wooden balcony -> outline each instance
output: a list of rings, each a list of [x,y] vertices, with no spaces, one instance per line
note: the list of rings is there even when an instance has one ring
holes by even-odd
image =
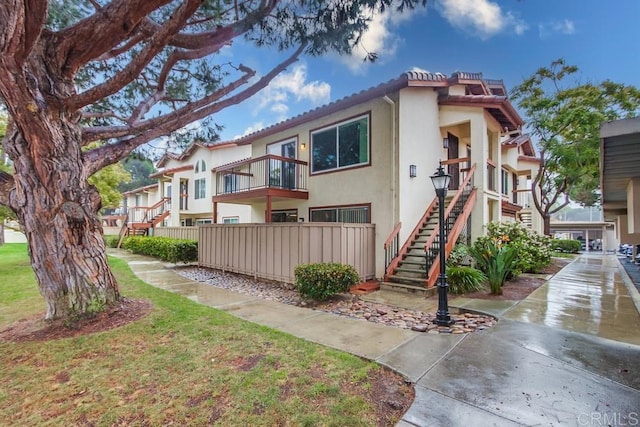
[[[249,204],[267,199],[268,204],[275,200],[282,199],[308,199],[307,183],[308,175],[308,163],[295,159],[287,158],[275,155],[266,155],[261,157],[233,163],[215,169],[215,186],[213,202]]]

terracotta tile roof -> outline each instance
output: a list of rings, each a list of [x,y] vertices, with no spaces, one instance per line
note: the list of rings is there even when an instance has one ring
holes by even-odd
[[[138,188],[125,192],[121,193],[126,196],[133,195],[137,193],[138,193],[157,190],[159,185],[155,184],[151,184],[146,186]]]
[[[255,140],[294,127],[298,125],[377,98],[382,97],[406,87],[425,87],[442,88],[457,84],[478,85],[482,87],[482,97],[489,97],[483,101],[501,105],[492,114],[499,116],[499,122],[510,130],[514,130],[523,124],[522,119],[508,101],[506,97],[506,91],[501,80],[484,80],[481,73],[455,72],[450,78],[441,73],[411,71],[402,73],[399,77],[369,88],[293,117],[232,141],[239,145],[250,144]],[[464,99],[459,102],[468,101]]]
[[[185,166],[181,166],[168,169],[161,170],[150,175],[148,176],[151,178],[160,177],[166,175],[171,175],[177,172],[185,171],[193,169],[193,165],[183,165]]]
[[[234,142],[222,142],[210,143],[202,142],[198,141],[191,144],[180,154],[170,153],[166,153],[157,163],[157,167],[159,168],[163,166],[170,160],[174,160],[179,161],[188,158],[198,147],[205,148],[209,150],[214,150],[238,145]]]
[[[531,136],[527,134],[519,134],[521,135],[514,136],[502,142],[502,145],[506,147],[522,147],[525,156],[530,156],[535,157],[535,151],[531,140]]]

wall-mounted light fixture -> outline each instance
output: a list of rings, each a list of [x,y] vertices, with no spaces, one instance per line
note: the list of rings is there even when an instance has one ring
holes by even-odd
[[[306,150],[306,143],[301,143],[300,145],[300,149],[304,150],[305,148]]]
[[[449,140],[446,136],[444,139],[443,137],[443,147],[444,149],[448,149],[449,147]]]
[[[413,164],[411,165],[410,166],[410,178],[414,178],[417,177],[417,166]]]

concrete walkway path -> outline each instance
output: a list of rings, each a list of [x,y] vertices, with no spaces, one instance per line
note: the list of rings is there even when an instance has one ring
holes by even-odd
[[[464,335],[430,335],[287,305],[236,293],[186,279],[173,272],[168,264],[120,251],[109,251],[113,255],[126,259],[137,277],[155,286],[178,293],[197,302],[227,311],[241,318],[290,333],[298,337],[372,359],[397,371],[415,383],[416,399],[398,426],[612,425],[640,425],[640,348],[637,344],[640,331],[635,324],[640,318],[631,294],[624,292],[626,275],[613,256],[581,256],[523,302],[464,300],[465,308],[485,311],[501,318],[496,326],[483,331]],[[379,291],[369,295],[367,299],[420,310],[434,311],[433,302],[418,297]]]
[[[5,243],[25,243],[27,242],[26,237],[24,233],[16,231],[10,228],[5,227],[4,230],[4,235]]]

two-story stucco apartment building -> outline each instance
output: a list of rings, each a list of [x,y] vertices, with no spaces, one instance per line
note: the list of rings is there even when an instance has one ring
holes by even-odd
[[[541,220],[528,203],[530,182],[539,167],[531,140],[519,131],[524,123],[507,98],[505,86],[498,80],[485,80],[480,73],[455,73],[451,76],[409,71],[394,79],[233,141],[208,147],[196,145],[179,156],[166,156],[158,165],[164,169],[155,174],[160,180],[157,192],[171,197],[173,210],[182,199],[188,208],[178,216],[171,213],[169,225],[195,224],[208,218],[187,215],[193,207],[198,212],[211,212],[211,221],[221,224],[228,215],[229,206],[249,208],[250,214],[237,213],[239,222],[342,222],[375,224],[375,277],[397,277],[403,260],[411,264],[410,248],[428,244],[417,233],[436,211],[435,192],[430,178],[441,162],[452,176],[449,194],[457,197],[459,207],[448,220],[450,229],[469,238],[483,234],[485,225],[491,221],[520,220],[539,231]],[[392,240],[398,242],[398,253],[389,255],[388,244]],[[408,281],[418,281],[420,275],[409,272]],[[202,196],[196,201],[191,194]],[[412,263],[425,263],[417,258]]]
[[[214,192],[211,169],[236,160],[250,157],[251,153],[250,147],[237,145],[232,143],[209,145],[197,141],[180,154],[168,153],[157,162],[158,171],[150,176],[158,180],[156,183],[124,193],[124,211],[128,212],[130,224],[142,227],[186,227],[212,223],[230,223],[251,222],[251,207],[235,204],[219,204],[217,212],[213,212],[212,196]]]

